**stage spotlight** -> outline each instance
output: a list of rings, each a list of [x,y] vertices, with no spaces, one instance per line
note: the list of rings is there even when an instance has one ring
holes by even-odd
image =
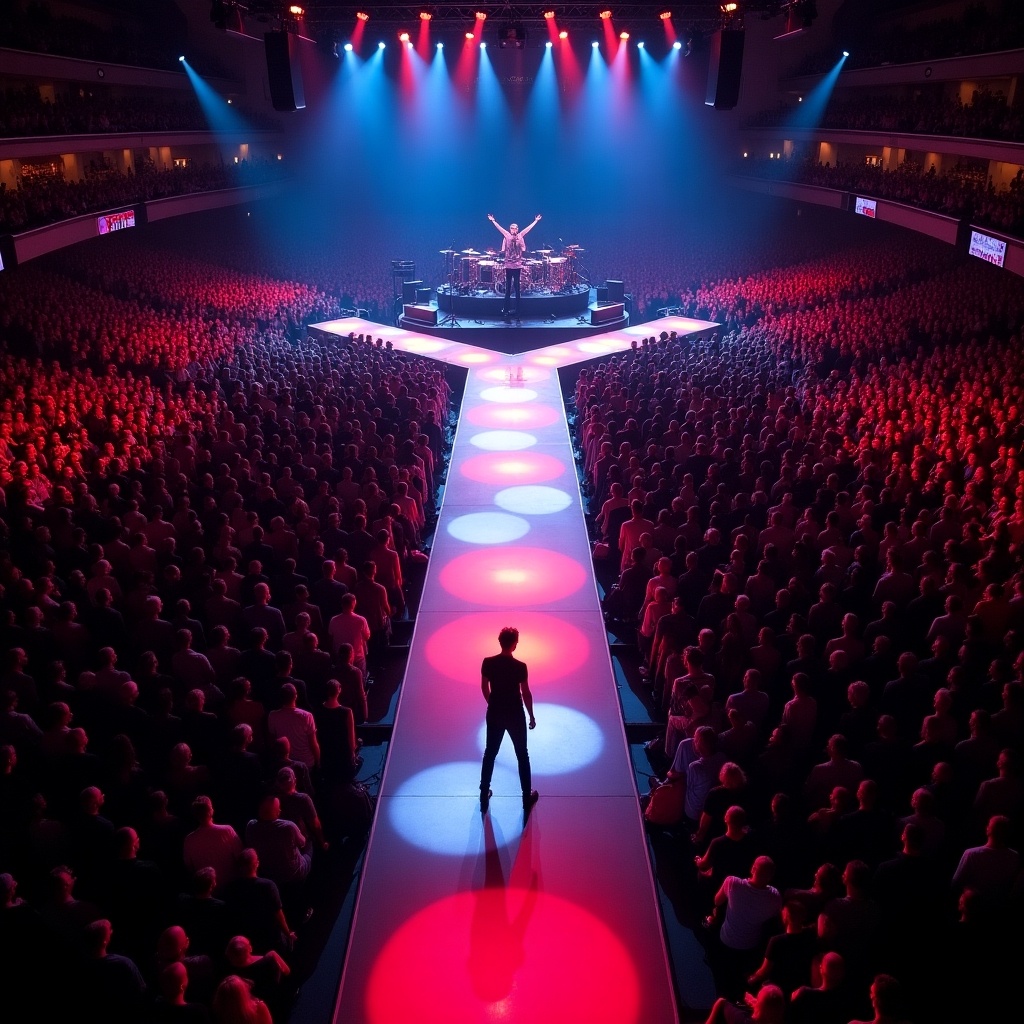
[[[551,49],[553,44],[549,39],[545,44],[546,48]]]
[[[842,50],[842,55],[844,58],[848,58],[850,56],[850,52],[846,50]]]
[[[548,11],[544,12],[543,17],[547,20],[553,20],[555,17],[555,13],[552,9]]]
[[[735,13],[738,9],[738,4],[735,2],[729,2],[721,5],[721,12],[728,14]]]
[[[664,21],[670,20],[672,17],[672,12],[667,10],[660,13],[659,18]]]
[[[568,35],[569,35],[568,31],[563,29],[559,33],[559,37],[562,41],[568,39]]]
[[[478,11],[475,14],[475,18],[480,21],[484,21],[488,18],[486,12]]]
[[[438,50],[442,50],[443,48],[443,42],[439,41],[436,45],[436,49]]]
[[[487,47],[487,45],[485,41],[481,41],[480,44],[480,49],[484,51]]]
[[[297,17],[302,17],[305,12],[301,6],[297,5],[291,5],[289,8],[289,13]]]
[[[466,31],[465,36],[466,40],[471,41],[474,39],[474,33],[471,31]]]
[[[346,42],[344,45],[344,50],[347,52],[353,52],[353,44],[350,42]]]
[[[607,20],[611,18],[612,14],[611,10],[604,10],[599,13],[599,17],[603,20]]]
[[[419,14],[420,20],[424,21],[428,21],[432,20],[432,13],[424,11]]]
[[[185,56],[182,55],[178,57],[178,61],[182,63],[186,62],[185,61]]]
[[[356,16],[359,21],[366,22],[368,21],[370,17],[368,13],[360,11],[361,12],[357,12]]]
[[[386,45],[383,41],[379,41],[378,44],[378,49],[381,50],[385,49]]]
[[[677,51],[682,49],[682,43],[678,40],[673,43],[673,49]]]
[[[624,41],[630,39],[630,34],[626,31],[622,31],[619,36],[620,40]]]
[[[410,34],[406,31],[402,31],[399,36],[400,41],[407,44],[410,40]]]
[[[591,45],[593,49],[597,49],[599,45],[598,41],[593,41]]]
[[[645,48],[645,44],[642,40],[637,42],[637,45],[638,49],[643,49]]]

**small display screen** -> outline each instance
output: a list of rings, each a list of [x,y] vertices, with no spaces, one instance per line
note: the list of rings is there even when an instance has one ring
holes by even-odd
[[[136,223],[134,209],[103,215],[97,218],[97,225],[98,233],[102,235],[134,227]]]
[[[969,250],[969,254],[994,264],[1000,267],[1004,266],[1007,245],[1004,241],[977,231],[972,230]]]
[[[876,201],[858,196],[855,199],[855,213],[871,218],[876,218]]]

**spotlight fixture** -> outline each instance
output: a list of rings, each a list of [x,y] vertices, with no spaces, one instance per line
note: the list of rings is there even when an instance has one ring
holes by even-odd
[[[622,31],[619,36],[620,40],[624,41],[629,39],[630,35],[628,31]]]
[[[399,36],[400,41],[407,44],[410,40],[410,34],[406,31],[402,31]]]
[[[344,45],[344,50],[349,53],[353,51],[353,44],[350,42],[346,42]]]
[[[421,21],[428,21],[432,20],[432,14],[426,11],[422,11],[418,14]]]
[[[659,18],[664,21],[670,20],[672,17],[672,12],[668,10],[659,13]]]
[[[734,2],[729,2],[721,4],[721,9],[722,13],[729,14],[735,13],[738,9],[738,3]]]
[[[465,36],[466,40],[471,41],[475,38],[473,31],[466,31]]]
[[[289,7],[289,13],[297,17],[302,17],[305,13],[304,9],[300,6],[294,4]]]
[[[591,45],[593,49],[597,49],[599,45],[598,41],[594,41],[593,40]]]
[[[673,44],[673,49],[677,51],[682,49],[682,43],[677,40]]]
[[[378,44],[378,50],[382,51],[383,50],[385,49],[386,45],[383,41],[379,41]]]
[[[370,20],[370,14],[360,11],[355,15],[359,21],[366,22]]]
[[[567,40],[569,35],[568,31],[563,29],[559,33],[559,38],[562,40]]]
[[[545,43],[545,47],[548,49],[552,48],[553,45],[550,39]]]
[[[477,11],[475,14],[475,18],[480,21],[485,21],[487,18],[487,12]]]
[[[847,58],[850,56],[850,52],[847,50],[843,50],[841,55],[845,58]]]
[[[555,17],[555,13],[552,9],[543,13],[543,17],[547,20],[553,20]]]
[[[642,40],[637,42],[637,48],[641,50],[645,48],[645,44]]]
[[[185,61],[185,56],[182,55],[178,57],[178,61],[182,63],[186,62]]]
[[[487,48],[487,44],[485,41],[481,41],[479,45],[481,50],[486,50]]]
[[[439,41],[436,45],[436,49],[440,51],[441,50],[443,50],[443,42]]]
[[[611,10],[604,10],[599,13],[599,17],[603,20],[607,20],[611,18],[612,14]]]

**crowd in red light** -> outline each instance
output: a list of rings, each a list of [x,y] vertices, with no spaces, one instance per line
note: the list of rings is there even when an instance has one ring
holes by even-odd
[[[367,825],[365,798],[348,786],[358,763],[354,726],[368,715],[362,665],[403,607],[402,573],[417,557],[438,481],[450,406],[449,386],[437,366],[361,337],[326,345],[305,340],[295,328],[328,301],[314,288],[162,256],[121,238],[93,265],[65,253],[61,271],[24,268],[3,283],[3,356],[0,362],[0,630],[3,636],[0,732],[0,927],[8,957],[5,1004],[15,1016],[73,1012],[88,1019],[131,1022],[174,1019],[176,1001],[210,1006],[214,1020],[228,1022],[237,999],[261,1020],[286,1019],[296,984],[288,971],[308,945],[303,917],[338,861],[330,852]],[[352,593],[371,630],[370,651],[346,651],[332,623]],[[108,296],[66,275],[88,277],[125,298]],[[43,984],[41,970],[62,972],[63,985]],[[206,795],[213,800],[213,825],[204,819]],[[320,746],[308,741],[312,721]]]
[[[882,250],[860,255],[856,297],[833,258],[703,288],[693,301],[732,326],[710,341],[653,340],[583,372],[576,387],[577,430],[598,528],[621,575],[605,604],[620,633],[637,627],[656,712],[668,714],[666,732],[650,755],[663,782],[647,810],[660,866],[674,878],[676,913],[703,938],[721,992],[765,1004],[761,1020],[850,1020],[854,1018],[937,1020],[996,1012],[1013,984],[1003,970],[1020,947],[1016,919],[1023,893],[1019,855],[1024,813],[1020,760],[1024,747],[1024,477],[1022,442],[1024,284],[983,265],[920,265],[905,277]],[[732,1019],[721,1004],[711,1019]]]

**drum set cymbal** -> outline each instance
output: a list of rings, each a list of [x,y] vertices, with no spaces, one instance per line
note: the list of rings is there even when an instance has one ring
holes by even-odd
[[[533,251],[538,255],[547,256],[551,254],[555,250],[549,249],[541,249]]]
[[[444,255],[455,255],[458,251],[453,249],[449,249],[439,250],[439,254]]]
[[[483,255],[482,253],[472,248],[469,248],[461,251],[463,255],[472,256],[476,256]]]

